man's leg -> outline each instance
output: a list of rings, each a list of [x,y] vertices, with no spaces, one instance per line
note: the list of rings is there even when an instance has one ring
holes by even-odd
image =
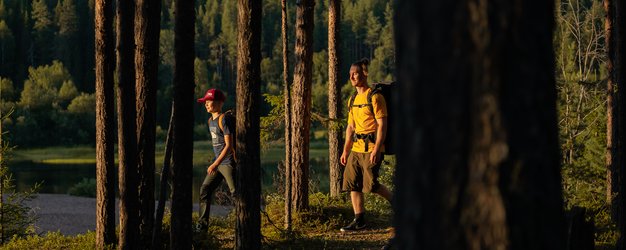
[[[385,185],[381,184],[379,184],[378,188],[375,193],[386,199],[389,202],[391,202],[393,195]]]
[[[355,215],[359,214],[363,214],[365,212],[364,203],[364,196],[362,192],[354,191],[353,190],[350,194],[354,213]]]
[[[363,175],[359,165],[358,158],[362,158],[364,154],[360,153],[352,152],[348,158],[348,162],[346,167],[344,171],[344,187],[348,184],[352,191],[351,191],[350,195],[354,213],[355,217],[353,221],[346,226],[341,228],[341,232],[354,231],[359,230],[365,227],[364,215],[365,211],[364,204],[364,198],[363,193],[358,190],[362,189]]]

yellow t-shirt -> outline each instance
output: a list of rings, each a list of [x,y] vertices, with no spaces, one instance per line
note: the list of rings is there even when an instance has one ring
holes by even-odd
[[[359,107],[350,107],[350,101],[348,101],[349,114],[348,115],[348,124],[352,124],[355,130],[354,133],[363,134],[376,133],[378,126],[376,119],[380,119],[387,116],[387,109],[384,97],[380,94],[374,94],[372,97],[372,103],[374,114],[370,111],[370,107],[366,105]],[[367,152],[365,149],[365,142],[361,138],[353,142],[352,151],[363,153],[371,152],[376,142],[369,142]],[[357,94],[353,103],[355,105],[367,104],[367,97],[372,90],[370,87],[363,93]],[[384,144],[381,147],[381,152],[384,152]]]

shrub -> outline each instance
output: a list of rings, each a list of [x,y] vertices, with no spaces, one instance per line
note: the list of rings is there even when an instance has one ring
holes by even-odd
[[[83,177],[82,181],[76,184],[68,190],[68,195],[87,197],[95,198],[96,196],[96,179],[92,178],[88,179]]]

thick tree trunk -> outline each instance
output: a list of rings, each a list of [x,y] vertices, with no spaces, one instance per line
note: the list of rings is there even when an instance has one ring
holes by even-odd
[[[238,15],[238,33],[237,78],[236,91],[237,95],[236,106],[237,113],[236,118],[237,192],[236,210],[237,214],[235,249],[261,249],[260,218],[260,197],[261,193],[260,174],[260,100],[261,24],[262,8],[261,1],[251,0],[239,0]]]
[[[135,56],[137,101],[136,105],[137,115],[137,133],[138,167],[140,179],[139,186],[139,200],[140,240],[142,248],[147,249],[151,248],[154,217],[154,203],[155,143],[156,121],[156,95],[158,83],[159,44],[160,26],[160,15],[161,1],[137,0],[135,16],[135,34],[136,52]]]
[[[96,249],[103,249],[108,245],[114,245],[116,240],[115,229],[115,187],[116,181],[114,155],[115,133],[115,117],[114,72],[115,64],[113,24],[113,0],[97,0],[95,7],[95,38],[96,110],[96,156],[97,182],[96,237]]]
[[[330,0],[329,4],[328,23],[328,46],[329,68],[328,101],[329,123],[328,128],[329,150],[329,171],[330,193],[331,197],[338,197],[341,191],[342,169],[339,161],[342,144],[340,141],[341,135],[340,119],[341,121],[341,86],[338,81],[339,75],[339,66],[340,64],[337,50],[340,40],[340,16],[341,12],[340,8],[341,4],[341,0]]]
[[[171,226],[170,237],[171,249],[191,249],[192,235],[191,231],[192,201],[192,168],[193,146],[193,107],[195,103],[194,94],[194,61],[195,55],[194,48],[195,26],[195,18],[194,1],[186,0],[175,0],[175,46],[174,85],[174,141],[172,177],[173,181],[172,189]]]
[[[118,125],[119,190],[120,200],[120,226],[119,241],[118,245],[119,249],[135,249],[139,248],[138,191],[137,151],[136,134],[135,86],[134,45],[133,35],[134,29],[134,10],[135,6],[134,1],[122,1],[118,0],[116,4],[117,8],[117,71],[118,91],[117,95]]]
[[[285,134],[285,210],[285,228],[287,231],[291,231],[292,215],[292,169],[291,150],[292,146],[291,127],[291,113],[290,115],[291,107],[291,87],[289,83],[289,76],[288,43],[288,38],[287,33],[288,29],[287,22],[287,4],[286,0],[282,0],[281,3],[281,17],[282,27],[281,31],[283,58],[283,80],[284,88],[283,92],[284,98]]]
[[[292,98],[293,103],[292,108],[292,138],[299,138],[292,141],[292,182],[293,180],[292,193],[293,208],[297,211],[301,211],[308,208],[309,155],[311,96],[312,74],[312,47],[313,39],[312,35],[315,0],[302,0],[297,2],[296,21],[296,30],[295,61]]]
[[[395,26],[398,69],[398,88],[395,93],[398,110],[395,123],[403,142],[411,142],[412,147],[397,147],[396,192],[394,199],[396,233],[400,249],[562,249],[566,246],[560,180],[559,151],[556,112],[556,92],[553,68],[552,34],[554,10],[553,1],[530,1],[500,2],[496,5],[486,1],[422,1],[404,0],[397,3]]]
[[[613,55],[613,72],[611,76],[617,87],[617,124],[619,125],[617,129],[617,147],[614,165],[618,166],[613,168],[614,172],[612,177],[613,181],[612,185],[618,187],[613,190],[618,193],[617,198],[617,202],[613,202],[614,208],[616,212],[617,225],[621,233],[617,249],[626,249],[626,223],[624,220],[626,216],[626,183],[626,160],[624,160],[624,147],[626,140],[626,127],[623,126],[626,124],[626,107],[625,103],[626,97],[626,88],[624,88],[624,81],[626,81],[626,65],[624,62],[624,53],[626,53],[626,27],[626,3],[623,1],[613,1],[615,13],[613,39],[614,43],[612,55]]]

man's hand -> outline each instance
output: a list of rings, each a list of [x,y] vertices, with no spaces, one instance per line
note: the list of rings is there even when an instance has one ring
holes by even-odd
[[[343,165],[345,166],[347,162],[347,159],[349,152],[344,151],[341,156],[340,158],[340,162],[342,166]]]
[[[370,162],[373,164],[377,164],[380,159],[380,154],[377,150],[373,150],[370,154]]]
[[[214,165],[210,165],[212,166],[209,166],[207,170],[207,174],[210,175],[214,174],[217,170],[216,171],[216,166]]]

